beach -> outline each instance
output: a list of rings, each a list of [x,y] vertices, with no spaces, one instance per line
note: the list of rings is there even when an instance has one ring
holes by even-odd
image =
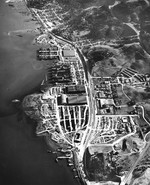
[[[38,33],[31,31],[22,31],[25,30],[34,30],[38,26],[36,22],[31,20],[31,16],[22,4],[22,10],[15,7],[11,7],[2,0],[0,3],[0,55],[0,144],[1,148],[0,157],[0,184],[5,185],[78,185],[71,171],[67,166],[65,161],[58,164],[55,161],[55,156],[51,154],[47,153],[47,146],[44,137],[37,137],[35,134],[36,123],[32,120],[26,117],[22,111],[18,111],[11,102],[14,99],[21,99],[26,95],[40,90],[40,84],[44,77],[45,71],[42,62],[36,61],[36,50],[38,46],[33,45],[33,41]],[[19,32],[15,30],[21,30]]]

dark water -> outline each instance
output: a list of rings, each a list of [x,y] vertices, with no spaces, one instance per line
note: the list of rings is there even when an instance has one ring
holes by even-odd
[[[70,170],[64,163],[56,164],[54,161],[54,157],[46,152],[47,147],[43,138],[36,137],[34,133],[35,125],[32,121],[26,118],[22,113],[18,113],[10,101],[14,98],[23,97],[24,95],[32,92],[39,87],[44,75],[44,70],[41,64],[36,65],[35,54],[36,48],[32,45],[32,41],[35,35],[27,34],[23,34],[23,37],[11,36],[6,35],[8,31],[13,30],[22,29],[23,24],[22,24],[19,16],[23,16],[15,13],[15,10],[9,7],[1,0],[0,3],[0,117],[0,185],[74,185],[78,183],[74,179]]]
[[[0,115],[6,115],[14,111],[11,105],[11,100],[14,98],[18,98],[30,92],[34,89],[40,84],[42,80],[44,75],[44,71],[41,64],[37,64],[35,59],[35,55],[36,47],[32,45],[32,41],[35,35],[31,34],[23,34],[23,37],[19,37],[13,33],[13,36],[8,36],[8,32],[11,30],[15,30],[27,28],[28,24],[23,22],[23,16],[16,13],[15,10],[11,9],[8,5],[4,4],[4,0],[0,1],[0,103]],[[20,15],[21,19],[18,19]]]
[[[75,185],[76,183],[72,176],[71,171],[63,163],[57,164],[54,161],[54,157],[46,152],[47,147],[43,138],[36,137],[33,133],[33,127],[31,127],[32,122],[28,120],[28,122],[24,121],[17,122],[16,115],[7,117],[0,119],[1,124],[0,125],[0,180],[0,184],[5,185]]]

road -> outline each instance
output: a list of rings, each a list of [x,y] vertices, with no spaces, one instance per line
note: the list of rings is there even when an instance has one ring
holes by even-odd
[[[68,44],[72,46],[78,55],[79,58],[82,63],[82,65],[83,65],[86,78],[86,81],[88,86],[88,90],[89,94],[88,92],[89,104],[89,123],[93,123],[94,125],[94,115],[95,115],[93,111],[95,110],[94,104],[93,102],[93,98],[91,89],[94,89],[91,87],[91,83],[88,82],[90,77],[90,75],[87,70],[86,63],[86,62],[83,55],[79,49],[70,41],[68,41],[68,40],[56,35],[55,34],[51,32],[51,30],[44,22],[38,14],[36,14],[36,12],[33,8],[32,11],[30,9],[31,13],[33,11],[36,16],[38,20],[44,27],[51,36],[52,38],[56,40],[57,39],[67,43]],[[87,138],[84,146],[82,147],[85,148],[86,148],[87,145],[91,135],[91,132],[89,132],[89,135],[85,138]],[[92,132],[91,127],[87,126],[87,130],[89,130],[89,128]],[[87,133],[85,130],[85,134]]]
[[[138,105],[138,107],[140,107],[142,111],[142,116],[145,122],[149,125],[150,125],[150,124],[145,117],[145,111],[143,106],[142,105]]]
[[[141,153],[139,157],[132,167],[123,180],[120,185],[125,185],[128,181],[132,174],[132,173],[140,160],[141,160],[145,153],[148,149],[150,146],[150,142],[148,142],[147,141],[146,146],[142,152]]]
[[[93,87],[91,83],[91,78],[87,68],[86,62],[84,57],[80,50],[71,42],[63,38],[52,33],[51,34],[51,29],[48,28],[48,27],[43,21],[40,17],[39,15],[36,15],[39,21],[44,27],[47,31],[52,37],[54,40],[58,39],[72,46],[78,55],[78,57],[82,63],[84,69],[86,80],[88,92],[89,106],[89,119],[87,127],[85,132],[84,133],[84,138],[85,142],[82,142],[83,145],[81,146],[82,150],[80,154],[83,156],[85,150],[88,144],[91,137],[92,128],[95,121],[95,114],[94,110],[95,110],[94,104],[92,91]],[[81,170],[79,166],[79,162],[76,158],[75,162],[76,168],[79,169],[78,176],[83,178],[80,178],[84,180],[84,177],[82,177],[82,174],[80,170]],[[76,154],[73,155],[76,156]]]
[[[72,42],[65,39],[52,33],[50,28],[46,25],[39,15],[34,11],[34,8],[31,12],[31,9],[30,12],[36,14],[36,17],[38,20],[44,27],[47,31],[52,37],[54,40],[58,39],[72,46],[78,55],[78,56],[84,67],[84,72],[85,70],[86,77],[88,88],[89,107],[89,120],[90,126],[89,123],[85,132],[85,134],[89,134],[88,135],[84,137],[85,141],[86,142],[82,143],[84,145],[82,146],[85,150],[87,146],[90,138],[91,136],[92,128],[95,121],[95,114],[94,110],[95,110],[92,91],[93,88],[90,81],[91,81],[90,75],[89,75],[86,67],[86,63],[84,57],[81,52]],[[145,153],[149,147],[150,146],[150,142],[148,142],[147,141],[146,146],[135,163],[125,177],[121,183],[121,185],[125,185],[128,180],[132,174],[132,173],[134,170],[134,169],[138,163],[142,158]],[[78,160],[76,160],[76,167],[80,169],[78,166]],[[80,176],[82,176],[82,174],[77,174]],[[143,111],[143,107],[141,107],[142,109]]]

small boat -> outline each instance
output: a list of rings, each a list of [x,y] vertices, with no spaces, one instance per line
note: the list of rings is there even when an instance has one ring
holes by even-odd
[[[72,163],[68,163],[68,166],[74,166],[74,164]]]
[[[21,101],[17,99],[15,99],[11,101],[13,102],[11,103],[19,103]]]
[[[56,162],[58,163],[58,158],[56,158],[55,161]]]

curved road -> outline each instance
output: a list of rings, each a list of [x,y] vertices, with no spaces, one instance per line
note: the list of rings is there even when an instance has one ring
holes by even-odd
[[[52,33],[51,34],[51,29],[49,28],[48,27],[40,17],[34,10],[35,9],[31,10],[29,9],[30,12],[36,14],[36,17],[38,20],[44,27],[47,31],[54,39],[58,39],[63,41],[72,46],[76,51],[79,57],[82,62],[86,76],[87,83],[89,87],[88,88],[90,89],[92,84],[88,83],[89,78],[88,72],[86,67],[86,63],[84,57],[80,51],[72,42],[65,39]],[[128,181],[131,176],[134,169],[138,163],[142,158],[150,146],[150,142],[148,142],[147,141],[146,146],[135,163],[127,174],[123,180],[120,185],[125,185]],[[89,118],[90,122],[94,123],[94,112],[93,114],[94,107],[93,100],[92,102],[93,97],[91,92],[89,89],[89,94],[88,92],[89,98],[89,104],[91,105],[90,108]],[[88,141],[91,135],[91,131],[90,127],[88,126],[87,125],[87,130],[89,130],[90,128],[90,132],[89,132],[87,137],[86,138],[85,145],[82,147],[86,148],[88,143]],[[142,105],[141,107],[144,116],[144,112]],[[80,169],[78,166],[80,164],[77,164],[77,167]],[[82,176],[82,174],[77,174],[80,176]],[[26,0],[23,1],[26,3],[27,3]],[[144,117],[143,115],[144,121],[145,119],[145,115]],[[78,161],[77,159],[76,162]],[[147,123],[147,120],[146,121]]]

